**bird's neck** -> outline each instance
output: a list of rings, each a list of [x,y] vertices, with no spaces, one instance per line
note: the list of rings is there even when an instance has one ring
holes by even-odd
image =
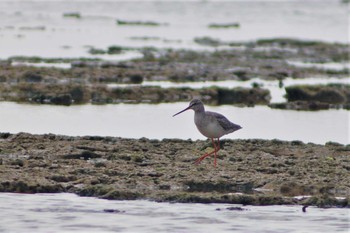
[[[195,110],[195,113],[198,114],[200,114],[205,113],[205,109],[203,105],[200,105],[202,106],[198,106]]]
[[[205,114],[205,110],[204,107],[202,107],[195,110],[195,115],[200,116],[200,115],[204,115]]]

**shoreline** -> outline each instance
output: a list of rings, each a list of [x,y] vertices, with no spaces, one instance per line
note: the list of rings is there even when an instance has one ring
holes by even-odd
[[[349,207],[350,179],[348,174],[350,167],[348,166],[350,146],[336,143],[328,143],[321,145],[296,141],[264,140],[255,139],[243,140],[223,140],[218,156],[218,166],[214,168],[212,158],[208,158],[198,165],[194,165],[193,161],[205,152],[212,150],[209,141],[172,139],[154,140],[144,138],[134,139],[95,136],[75,137],[49,134],[41,135],[0,133],[0,192],[37,193],[56,193],[63,192],[74,193],[80,196],[92,196],[106,199],[125,200],[143,199],[157,201],[196,203],[225,203],[255,205],[279,205],[283,204],[302,205],[315,205],[319,207]]]

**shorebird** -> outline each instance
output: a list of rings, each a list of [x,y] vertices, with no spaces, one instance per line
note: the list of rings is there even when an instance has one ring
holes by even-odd
[[[217,161],[217,153],[220,149],[220,137],[238,130],[242,128],[242,127],[229,121],[226,117],[221,114],[214,112],[209,111],[205,111],[204,105],[201,100],[197,99],[193,99],[189,104],[189,106],[183,110],[173,115],[173,117],[177,115],[190,109],[194,110],[195,114],[194,115],[194,122],[197,128],[201,134],[211,139],[214,149],[212,152],[205,154],[197,159],[194,163],[198,164],[204,159],[209,156],[213,154],[215,155],[214,160],[214,167],[216,167]],[[217,139],[217,144],[215,143],[215,139]]]

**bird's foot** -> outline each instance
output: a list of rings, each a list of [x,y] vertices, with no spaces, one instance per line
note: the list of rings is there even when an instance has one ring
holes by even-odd
[[[208,156],[203,157],[203,156],[199,158],[194,161],[194,164],[199,165],[197,164],[201,163],[202,160],[206,157]]]
[[[200,157],[194,161],[194,164],[198,165],[199,163],[207,157],[215,153],[216,155],[217,150],[215,150],[211,152],[204,155]],[[215,155],[214,165],[216,168],[216,157]]]

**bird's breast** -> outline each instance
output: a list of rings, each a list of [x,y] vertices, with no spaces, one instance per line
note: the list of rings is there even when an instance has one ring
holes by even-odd
[[[195,118],[194,120],[197,128],[200,132],[200,133],[209,138],[219,138],[224,135],[225,135],[225,131],[216,120],[209,117],[197,116],[195,114]]]

